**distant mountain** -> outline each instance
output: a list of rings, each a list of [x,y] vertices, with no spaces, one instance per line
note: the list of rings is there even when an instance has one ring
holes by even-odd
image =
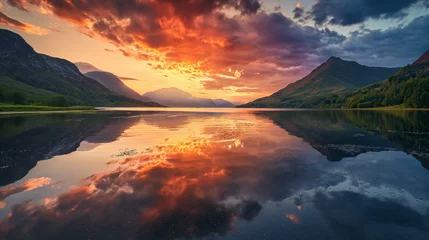
[[[88,72],[84,74],[86,76],[95,80],[104,86],[111,91],[117,94],[130,98],[147,102],[152,101],[151,99],[142,96],[130,88],[125,85],[117,76],[111,73],[102,71],[91,71],[93,72]]]
[[[308,75],[302,79],[291,84],[270,96],[262,98],[239,107],[314,107],[308,105],[306,100],[316,97],[326,96],[332,94],[336,94],[350,90],[359,88],[385,79],[400,70],[400,68],[368,67],[353,61],[346,61],[336,57],[332,57],[314,70]]]
[[[157,104],[144,102],[117,95],[113,93],[96,81],[83,75],[74,64],[66,60],[52,57],[35,52],[33,48],[25,42],[23,38],[17,34],[7,30],[0,29],[0,87],[5,88],[9,91],[20,91],[24,93],[28,102],[42,102],[46,97],[57,95],[64,95],[71,105],[113,106],[160,106]]]
[[[412,64],[404,67],[401,70],[384,81],[351,91],[346,92],[339,95],[331,95],[326,97],[326,99],[314,99],[313,101],[317,106],[324,107],[366,108],[377,107],[385,107],[398,105],[403,107],[420,108],[429,108],[429,50]]]
[[[166,106],[175,107],[231,107],[235,105],[225,100],[221,99],[211,100],[213,99],[200,98],[194,97],[190,94],[177,88],[163,88],[155,91],[149,92],[142,95],[144,97],[150,98],[154,101]]]
[[[228,101],[221,99],[213,99],[213,101],[217,106],[218,107],[228,108],[236,106],[234,104]]]
[[[84,62],[78,62],[74,63],[82,74],[89,73],[87,72],[101,71],[101,70],[92,65],[92,64]]]

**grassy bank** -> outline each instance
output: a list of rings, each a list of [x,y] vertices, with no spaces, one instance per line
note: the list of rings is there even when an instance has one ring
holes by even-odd
[[[59,107],[44,106],[32,105],[23,105],[5,104],[1,104],[0,102],[0,112],[9,112],[30,111],[61,111],[82,110],[97,110],[93,107],[87,106],[79,106]]]
[[[396,105],[394,106],[381,107],[371,108],[357,108],[357,110],[402,110],[423,111],[428,111],[429,109],[427,108],[413,108],[407,107],[403,105]]]

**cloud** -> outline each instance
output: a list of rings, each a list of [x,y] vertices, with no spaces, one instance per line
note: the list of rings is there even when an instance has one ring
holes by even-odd
[[[116,49],[108,49],[139,60],[146,61],[148,66],[161,72],[161,76],[179,73],[201,85],[201,89],[235,91],[240,96],[251,95],[257,97],[269,94],[299,79],[333,55],[360,62],[386,66],[390,64],[403,65],[407,63],[402,53],[410,49],[414,54],[427,46],[424,40],[417,43],[410,35],[400,41],[398,36],[407,31],[409,25],[385,30],[359,30],[349,37],[331,29],[319,27],[324,24],[339,25],[350,25],[364,22],[369,19],[390,18],[398,18],[404,16],[409,8],[417,3],[429,4],[428,0],[386,1],[353,0],[347,1],[321,0],[315,3],[307,13],[298,5],[294,10],[294,19],[289,18],[278,12],[269,12],[262,9],[261,1],[253,0],[162,0],[158,1],[142,0],[90,0],[86,1],[74,0],[67,1],[47,0],[21,0],[11,5],[20,9],[21,4],[25,9],[38,8],[74,24],[79,31],[93,38],[100,38],[113,44]],[[396,40],[391,44],[377,44],[376,36]],[[302,21],[314,20],[317,26],[302,25]],[[403,43],[399,50],[388,47],[397,45],[398,41]],[[424,38],[424,29],[420,29],[417,38]],[[370,49],[371,37],[378,47]],[[227,69],[232,69],[240,73],[235,76]],[[245,88],[261,90],[245,92]]]
[[[294,16],[293,18],[296,19],[301,19],[304,15],[304,9],[300,7],[297,7],[293,10]]]
[[[416,18],[407,25],[390,28],[386,30],[377,30],[361,29],[352,33],[351,37],[338,49],[331,52],[332,54],[350,59],[358,59],[360,63],[371,65],[386,66],[401,66],[412,63],[420,56],[429,49],[429,41],[421,41],[429,35],[429,15]]]
[[[8,27],[15,28],[30,34],[39,35],[45,35],[49,33],[49,30],[41,28],[37,26],[33,25],[23,22],[19,21],[8,16],[2,12],[0,10],[0,25],[4,25]],[[1,9],[1,4],[0,7]]]
[[[25,0],[7,0],[7,3],[10,5],[23,11],[27,11],[28,13],[28,11],[25,5]]]
[[[118,77],[122,80],[127,81],[140,81],[140,79],[138,79],[130,77]]]
[[[399,0],[383,1],[361,0],[340,1],[336,0],[319,0],[314,4],[309,12],[307,12],[309,18],[313,20],[318,25],[326,24],[347,26],[362,23],[367,20],[372,19],[401,18],[409,14],[405,11],[418,2],[423,3],[427,6],[429,2],[426,0]]]
[[[293,66],[304,65],[301,73],[308,71],[320,62],[316,51],[328,44],[336,44],[344,40],[344,36],[330,30],[298,25],[280,13],[269,13],[261,10],[261,2],[254,0],[226,0],[216,1],[212,0],[200,1],[182,0],[144,1],[128,0],[119,4],[117,0],[70,1],[66,2],[49,0],[25,1],[30,5],[46,9],[58,17],[73,23],[89,36],[101,38],[112,43],[126,56],[150,62],[154,69],[179,72],[186,75],[202,78],[209,77],[209,81],[217,81],[216,74],[222,74],[229,68],[239,71],[241,76],[236,79],[221,79],[222,87],[239,87],[246,83],[252,86],[260,85],[263,77],[280,77],[285,69]],[[263,89],[266,93],[281,84]],[[266,75],[255,76],[256,72],[266,72]],[[285,79],[284,84],[292,79]],[[209,86],[203,82],[202,87]],[[267,66],[271,69],[261,69]]]
[[[219,146],[212,146],[203,141],[192,141],[174,146],[158,146],[153,149],[155,154],[142,155],[121,160],[117,169],[101,174],[96,174],[87,178],[87,184],[74,188],[57,197],[55,201],[48,204],[33,205],[29,202],[24,202],[13,207],[12,214],[0,223],[0,236],[8,238],[31,239],[35,236],[56,237],[67,236],[71,239],[80,238],[104,239],[108,236],[114,236],[127,239],[131,236],[141,239],[160,239],[201,238],[225,234],[233,229],[233,223],[238,219],[252,221],[261,211],[262,205],[256,201],[250,200],[239,201],[235,204],[227,204],[222,202],[224,193],[216,191],[222,186],[226,186],[225,178],[229,178],[225,169],[225,174],[205,174],[214,172],[210,158],[200,155],[203,149],[215,154]],[[224,148],[219,155],[218,161],[222,161],[231,151]],[[82,226],[89,227],[91,231],[78,231]],[[42,222],[47,225],[42,228],[37,226]],[[239,158],[246,162],[250,158]],[[231,189],[223,187],[223,191]],[[168,160],[164,161],[165,156]]]
[[[227,128],[218,122],[218,113],[196,113],[174,114],[171,119],[167,113],[142,115],[143,122],[159,124],[159,120],[176,124],[178,118],[193,119],[205,123],[201,135],[179,142],[173,139],[147,149],[140,155],[121,157],[112,161],[111,169],[90,176],[74,188],[67,190],[46,203],[35,204],[26,201],[11,208],[11,214],[0,220],[0,239],[107,239],[213,239],[235,230],[235,225],[240,227],[238,234],[269,218],[274,215],[279,215],[292,204],[295,211],[287,212],[284,216],[303,227],[290,229],[290,235],[309,234],[301,229],[312,229],[322,226],[315,231],[319,237],[332,236],[332,232],[340,235],[346,233],[370,235],[380,233],[393,234],[391,228],[396,234],[410,233],[413,239],[421,239],[427,231],[421,210],[426,211],[427,204],[411,206],[419,198],[426,198],[427,193],[420,190],[427,172],[417,166],[409,163],[412,158],[404,153],[390,152],[362,154],[360,158],[346,160],[332,164],[299,139],[273,125],[271,120],[260,117],[274,115],[290,125],[303,120],[314,121],[316,115],[325,118],[328,124],[324,129],[332,130],[333,124],[340,138],[349,138],[350,121],[326,118],[326,112],[310,112],[303,117],[299,112],[284,112],[290,117],[278,116],[273,113],[258,113],[251,118],[255,120],[249,123],[248,118],[234,118]],[[306,124],[308,130],[295,126],[295,131],[309,131],[313,136],[320,135],[319,129]],[[276,229],[287,227],[284,222],[273,221],[269,227]],[[264,131],[253,131],[251,135],[245,130],[264,125]],[[359,180],[359,187],[350,186],[349,181],[354,179]],[[303,205],[310,210],[302,210],[303,214],[295,207]],[[261,220],[252,224],[243,224],[243,221]],[[409,196],[408,202],[397,196]],[[358,192],[345,191],[349,186]],[[118,119],[116,124],[122,126],[122,120]],[[381,173],[378,169],[388,169]],[[314,217],[308,218],[310,211]]]

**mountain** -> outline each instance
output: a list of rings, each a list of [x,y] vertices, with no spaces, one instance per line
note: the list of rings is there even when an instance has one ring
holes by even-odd
[[[223,99],[213,99],[213,101],[217,106],[218,107],[229,108],[234,107],[236,106],[232,103]]]
[[[429,60],[429,50],[427,51],[419,58],[413,63],[413,65],[424,64],[428,62]]]
[[[101,70],[92,65],[92,64],[84,62],[78,62],[74,63],[82,74],[89,73],[87,72],[101,71]]]
[[[3,92],[13,92],[18,91],[24,94],[26,99],[27,103],[42,103],[47,99],[57,95],[62,95],[67,98],[69,105],[110,106],[160,106],[159,104],[151,103],[147,103],[115,94],[96,81],[83,75],[74,64],[66,60],[52,57],[35,52],[33,48],[19,35],[8,30],[0,29],[0,87]]]
[[[141,96],[136,92],[130,88],[125,85],[117,76],[111,73],[102,71],[92,71],[84,74],[86,77],[91,78],[95,80],[99,83],[101,84],[114,93],[134,99],[147,102],[152,100],[146,97]],[[79,70],[83,71],[81,69],[79,66]]]
[[[326,97],[326,99],[315,99],[314,101],[317,106],[324,107],[366,108],[377,107],[399,106],[413,108],[429,108],[429,51],[427,51],[411,65],[407,65],[398,72],[384,81],[351,91],[346,92],[339,95],[331,95]]]
[[[233,104],[225,100],[221,99],[211,100],[213,99],[200,98],[194,97],[190,94],[177,88],[163,88],[155,91],[149,92],[141,95],[150,99],[163,105],[173,107],[223,107],[234,106]]]
[[[353,61],[346,61],[336,57],[330,57],[329,59],[314,70],[310,74],[298,81],[291,84],[268,97],[261,98],[239,107],[311,107],[311,100],[309,105],[308,100],[312,98],[341,93],[350,90],[359,88],[385,79],[400,70],[400,68],[368,67]]]

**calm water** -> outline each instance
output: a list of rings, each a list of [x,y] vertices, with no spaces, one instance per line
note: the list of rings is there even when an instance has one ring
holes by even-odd
[[[145,239],[384,239],[429,239],[429,112],[319,111],[268,111],[214,110],[193,112],[188,110],[171,112],[134,112],[130,110],[92,114],[52,114],[28,116],[0,116],[0,239]]]

